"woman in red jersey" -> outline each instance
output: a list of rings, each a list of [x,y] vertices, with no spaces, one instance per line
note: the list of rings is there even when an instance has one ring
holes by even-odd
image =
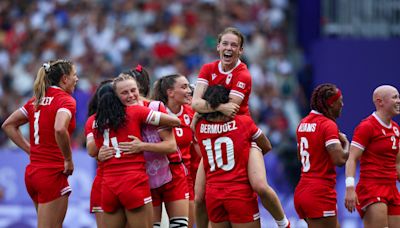
[[[90,197],[90,213],[94,213],[95,215],[97,227],[100,228],[104,227],[103,224],[103,211],[101,205],[101,184],[102,180],[103,172],[102,162],[97,161],[97,165],[96,174],[92,184],[92,187]],[[93,127],[94,118],[89,118],[85,125],[86,146],[88,154],[93,157],[97,158],[98,151],[94,141],[93,132]],[[113,79],[109,79],[101,82],[95,93],[89,103],[88,108],[88,117],[92,116],[96,112],[98,104],[99,96],[100,92],[104,87],[106,85],[112,83]]]
[[[162,188],[153,191],[154,198],[158,198],[154,205],[159,211],[159,218],[161,221],[161,202],[165,203],[168,215],[170,218],[170,225],[174,226],[181,224],[185,227],[192,227],[194,222],[194,192],[193,181],[190,174],[190,150],[193,140],[193,134],[190,125],[192,120],[193,114],[191,107],[187,105],[189,101],[190,93],[189,83],[185,76],[178,74],[173,74],[162,77],[155,82],[153,92],[153,99],[163,102],[166,106],[168,114],[178,117],[181,121],[181,127],[174,127],[174,133],[178,149],[178,153],[168,155],[170,163],[170,168],[173,173],[172,181]]]
[[[112,158],[104,161],[103,168],[102,196],[101,205],[104,212],[103,222],[106,227],[124,227],[126,220],[129,227],[152,227],[152,211],[150,190],[145,168],[145,162],[143,153],[126,153],[118,147],[118,143],[131,141],[129,135],[141,138],[141,125],[144,123],[155,125],[174,126],[179,126],[180,122],[178,119],[159,112],[153,111],[145,107],[136,105],[128,106],[123,105],[123,104],[115,92],[116,86],[119,82],[125,76],[121,75],[114,80],[113,89],[109,86],[100,97],[98,109],[95,115],[94,134],[95,142],[97,147],[108,147],[115,151]],[[135,80],[131,77],[131,82],[134,83],[133,90],[127,92],[135,95],[130,97],[137,100],[137,88]]]
[[[176,153],[177,148],[174,135],[171,128],[161,128],[155,129],[154,127],[147,125],[142,125],[142,130],[143,142],[134,136],[130,137],[134,141],[119,143],[119,148],[127,154],[131,153],[144,152],[146,163],[146,167],[149,178],[151,189],[157,188],[171,181],[172,176],[168,166],[168,158],[161,157],[169,153]],[[147,70],[140,65],[134,67],[136,68],[121,74],[115,85],[116,92],[122,103],[127,106],[138,104],[147,107],[153,107],[157,101],[152,101],[147,98],[150,90],[150,80]],[[103,161],[113,156],[114,151],[113,148],[108,148],[102,147],[99,152],[98,158]],[[158,215],[159,210],[154,209],[153,226],[157,228],[161,224],[159,219],[160,215]],[[166,113],[165,107],[162,102],[158,102],[156,110],[161,112]],[[165,162],[166,167],[159,167],[164,165]],[[154,140],[157,138],[161,140]]]
[[[400,195],[396,185],[396,180],[399,180],[400,174],[400,161],[399,144],[400,140],[399,125],[391,119],[400,113],[400,99],[398,90],[394,87],[389,85],[384,85],[376,88],[373,94],[373,100],[376,110],[368,117],[361,121],[354,131],[353,137],[350,148],[350,153],[349,158],[346,164],[346,187],[345,206],[352,213],[356,208],[361,217],[366,228],[375,227],[400,227]],[[356,165],[358,160],[360,160],[360,178],[356,188],[354,179],[356,170]]]
[[[57,60],[45,63],[40,68],[34,83],[34,96],[22,107],[11,114],[2,126],[3,130],[13,142],[28,154],[30,158],[30,162],[25,171],[25,181],[27,190],[35,205],[38,216],[38,227],[61,227],[66,213],[68,202],[68,197],[71,191],[67,178],[71,175],[74,169],[71,152],[70,135],[73,131],[75,127],[76,100],[71,96],[75,88],[78,78],[76,73],[76,69],[72,62],[65,60]],[[28,141],[23,137],[19,127],[25,123],[29,123],[30,135],[30,140]]]
[[[248,162],[250,149],[254,140],[257,144],[258,148],[266,152],[272,149],[269,141],[258,127],[254,123],[250,117],[246,115],[237,115],[232,118],[218,112],[211,113],[203,114],[197,123],[195,134],[199,144],[203,158],[204,170],[206,174],[206,190],[205,194],[208,216],[210,219],[212,227],[260,227],[260,216],[258,206],[257,196],[251,186],[248,177]],[[229,90],[219,84],[208,88],[203,98],[214,108],[221,104],[229,103]]]
[[[340,91],[334,84],[322,84],[315,89],[312,95],[311,102],[311,111],[309,115],[302,119],[297,129],[298,157],[302,164],[301,177],[294,194],[294,200],[295,208],[300,218],[305,220],[309,227],[332,228],[339,227],[337,216],[337,202],[335,186],[336,184],[336,175],[335,166],[343,166],[347,160],[349,143],[345,135],[339,132],[336,120],[340,115],[343,105],[343,99]]]
[[[192,106],[195,111],[199,113],[207,113],[217,111],[224,113],[227,117],[232,117],[237,114],[246,115],[250,115],[248,104],[249,97],[251,92],[252,82],[250,73],[246,65],[239,59],[243,51],[244,41],[244,35],[236,28],[229,27],[219,34],[218,39],[217,49],[220,59],[213,62],[203,65],[199,73],[193,97]],[[257,149],[251,148],[250,153],[248,172],[249,178],[251,185],[259,196],[263,205],[275,219],[279,228],[289,226],[289,222],[286,217],[279,199],[275,191],[267,184],[265,166],[263,156]],[[207,102],[202,98],[208,86],[221,85],[230,90],[230,102],[211,108]],[[204,174],[203,169],[199,169],[196,186],[196,215],[197,225],[202,228],[207,226],[207,218],[205,218],[204,203],[202,199],[204,195]]]

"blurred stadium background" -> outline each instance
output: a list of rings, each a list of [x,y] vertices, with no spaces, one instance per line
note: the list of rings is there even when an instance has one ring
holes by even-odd
[[[178,72],[184,74],[193,83],[202,64],[216,59],[216,35],[226,27],[233,26],[239,28],[246,38],[243,60],[248,64],[253,80],[253,88],[250,104],[253,118],[269,137],[275,149],[265,157],[269,183],[276,189],[293,227],[305,227],[305,223],[298,220],[293,205],[293,190],[299,177],[299,164],[296,157],[295,129],[300,119],[310,111],[308,101],[315,85],[326,82],[335,83],[343,92],[345,106],[337,124],[350,138],[356,124],[373,111],[371,95],[374,88],[382,84],[392,84],[399,89],[400,17],[400,0],[394,0],[240,0],[113,0],[34,0],[1,0],[0,8],[0,123],[31,96],[32,86],[38,67],[47,60],[61,58],[69,59],[76,63],[80,80],[74,95],[77,100],[77,128],[73,137],[75,171],[70,180],[73,189],[64,227],[95,227],[94,216],[88,213],[90,188],[95,171],[95,161],[85,154],[83,129],[87,113],[87,103],[98,83],[140,63],[150,71],[153,81],[166,74]],[[28,160],[27,156],[13,145],[0,130],[0,227],[35,227],[36,219],[34,208],[24,186],[24,170]],[[339,220],[343,228],[362,227],[358,214],[348,214],[344,207],[344,168],[339,168],[337,181]],[[262,227],[275,227],[274,220],[262,209]]]

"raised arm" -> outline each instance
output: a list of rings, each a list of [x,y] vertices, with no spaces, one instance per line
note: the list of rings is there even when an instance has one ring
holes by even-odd
[[[195,88],[194,91],[192,101],[192,107],[194,111],[201,113],[205,113],[214,112],[215,110],[210,107],[209,106],[207,102],[202,98],[204,94],[208,87],[207,85],[201,83],[197,83]]]
[[[18,109],[18,110],[14,111],[4,122],[2,125],[2,128],[6,135],[19,147],[29,155],[30,153],[30,144],[28,140],[24,138],[19,128],[20,126],[25,124],[28,122],[28,118],[24,115],[22,111]]]
[[[192,109],[199,113],[208,113],[218,111],[222,112],[224,115],[233,117],[237,112],[239,109],[242,100],[239,96],[230,95],[230,102],[225,104],[221,104],[215,109],[211,108],[207,102],[202,98],[208,86],[204,84],[200,83],[197,83],[195,88],[193,97],[192,102]]]

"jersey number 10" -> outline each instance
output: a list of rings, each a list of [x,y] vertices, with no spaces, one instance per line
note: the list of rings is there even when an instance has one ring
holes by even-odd
[[[232,139],[228,137],[220,137],[216,139],[214,143],[215,157],[214,156],[213,148],[211,139],[206,139],[202,141],[203,144],[207,153],[208,162],[210,166],[210,170],[211,172],[215,171],[216,167],[217,165],[217,167],[226,171],[232,170],[235,164],[234,153],[234,145]],[[227,164],[223,164],[222,151],[222,144],[226,144],[226,150]],[[216,165],[215,163],[214,161],[216,161]]]

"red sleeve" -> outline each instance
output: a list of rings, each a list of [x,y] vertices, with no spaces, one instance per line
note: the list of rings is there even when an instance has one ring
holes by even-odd
[[[323,136],[324,144],[325,142],[325,147],[331,144],[336,143],[340,143],[339,138],[339,130],[335,122],[329,119],[329,120],[323,122],[321,128],[325,130],[322,131]]]
[[[85,135],[87,138],[88,134],[93,134],[93,124],[95,119],[95,115],[91,115],[93,116],[90,116],[87,120],[85,124],[85,129],[84,127],[85,133]]]
[[[28,100],[20,109],[27,118],[28,118],[28,114],[31,110],[32,109],[34,108],[33,103],[35,99],[33,98],[32,98]]]
[[[249,96],[251,92],[251,88],[252,84],[251,77],[249,71],[246,69],[242,70],[241,70],[237,76],[232,78],[232,88],[230,94],[241,97],[243,101],[244,98]]]
[[[71,116],[71,118],[75,116],[76,112],[76,103],[75,99],[71,96],[69,95],[61,98],[59,103],[58,104],[58,109],[66,109],[70,112]]]
[[[243,118],[242,119],[244,123],[244,127],[245,125],[248,130],[249,130],[250,135],[252,139],[253,140],[257,139],[262,133],[261,129],[259,129],[252,119],[252,118],[246,115],[240,115],[239,118]]]
[[[370,140],[371,132],[373,132],[373,127],[370,125],[369,125],[367,121],[363,121],[355,128],[351,144],[363,150],[368,146]]]
[[[144,106],[135,105],[133,106],[128,107],[132,109],[129,109],[134,111],[132,112],[136,113],[133,115],[137,115],[141,123],[149,123],[152,116],[153,111],[149,108]]]
[[[204,84],[208,86],[209,84],[210,79],[211,75],[210,71],[211,71],[212,64],[210,63],[208,64],[204,64],[200,70],[198,77],[197,82],[198,83]]]

